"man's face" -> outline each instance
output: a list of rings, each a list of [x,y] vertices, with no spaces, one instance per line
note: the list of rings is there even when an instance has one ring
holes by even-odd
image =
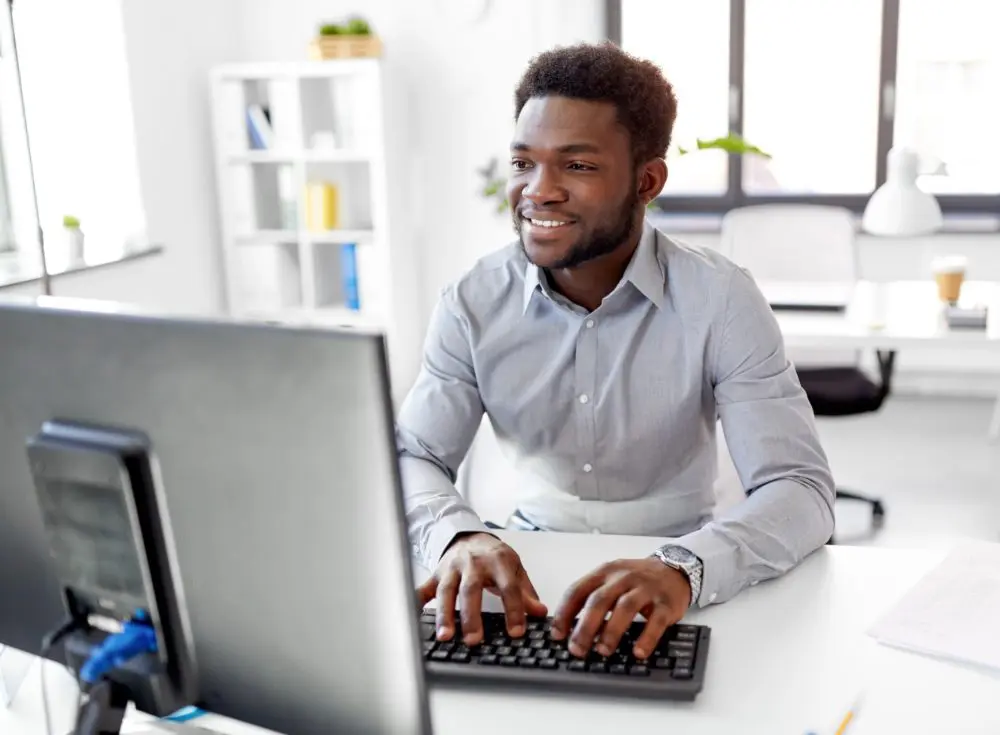
[[[628,133],[617,121],[615,107],[609,103],[554,97],[529,98],[518,117],[512,149],[507,192],[515,227],[527,257],[534,264],[547,269],[571,268],[611,252],[629,238],[638,220],[639,198]]]

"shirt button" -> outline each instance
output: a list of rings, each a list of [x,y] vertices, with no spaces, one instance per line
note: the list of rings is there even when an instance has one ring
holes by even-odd
[[[710,603],[714,603],[717,598],[717,593],[713,592],[708,598],[708,602]]]
[[[595,325],[595,321],[592,319],[588,319],[585,323],[586,328],[589,329],[593,328]]]
[[[579,397],[579,403],[584,404],[588,403],[589,399],[589,398],[587,394],[581,394]]]
[[[591,472],[593,468],[591,464],[589,463],[585,463],[582,468],[585,473],[589,473]]]

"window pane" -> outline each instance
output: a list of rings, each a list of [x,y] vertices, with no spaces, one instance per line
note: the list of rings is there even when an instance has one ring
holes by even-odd
[[[921,188],[937,193],[983,194],[1000,192],[1000,149],[993,142],[1000,127],[1000,46],[996,32],[1000,25],[1000,8],[997,3],[978,0],[901,0],[894,145],[914,147],[921,155]]]
[[[874,190],[876,173],[881,20],[881,2],[868,0],[746,0],[744,134],[748,140],[774,156],[771,161],[750,157],[744,161],[743,189],[752,194],[865,194]]]
[[[724,136],[728,131],[729,0],[622,0],[622,47],[628,52],[657,63],[674,87],[678,100],[678,111],[671,148],[667,158],[671,172],[663,195],[722,195],[727,187],[728,165],[726,156],[716,151],[704,151],[678,157],[677,147],[694,148],[697,139],[709,139]]]

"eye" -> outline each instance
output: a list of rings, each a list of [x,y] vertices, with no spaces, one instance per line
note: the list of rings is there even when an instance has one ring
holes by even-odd
[[[576,171],[593,171],[597,168],[587,163],[577,161],[569,164],[569,169]]]
[[[521,159],[512,159],[511,164],[511,168],[516,171],[522,171],[526,170],[530,167],[530,163],[528,161]]]

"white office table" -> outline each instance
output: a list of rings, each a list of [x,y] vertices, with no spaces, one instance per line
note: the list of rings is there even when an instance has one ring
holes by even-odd
[[[775,313],[787,347],[804,349],[901,350],[916,348],[946,348],[950,350],[1000,352],[1000,283],[970,281],[963,284],[961,304],[982,304],[990,306],[986,329],[949,329],[944,316],[944,307],[937,294],[936,283],[929,279],[921,281],[902,281],[879,283],[860,280],[854,288],[844,312],[777,310]],[[1000,395],[999,393],[988,432],[991,439],[1000,438]],[[763,293],[785,291],[778,285],[762,280],[759,285]],[[804,294],[808,292],[808,284],[796,284]],[[816,291],[823,294],[821,284]]]
[[[713,626],[708,673],[703,692],[693,704],[434,689],[430,699],[436,734],[445,735],[532,733],[654,733],[696,735],[803,735],[808,732],[832,735],[838,717],[861,689],[865,689],[865,706],[848,735],[943,733],[995,735],[1000,731],[1000,679],[998,675],[881,646],[863,634],[866,628],[942,556],[938,553],[847,547],[824,547],[783,578],[749,588],[727,603],[689,613],[688,621]],[[649,538],[543,533],[504,532],[505,538],[518,550],[543,600],[553,609],[568,584],[607,559],[645,556],[658,542]],[[43,732],[37,669],[29,676],[11,710],[0,710],[0,734],[33,735]],[[76,702],[76,688],[58,666],[48,665],[49,692],[59,732],[64,732]],[[219,732],[240,735],[264,731],[210,715],[194,722]],[[975,604],[976,590],[969,590],[969,604]]]

